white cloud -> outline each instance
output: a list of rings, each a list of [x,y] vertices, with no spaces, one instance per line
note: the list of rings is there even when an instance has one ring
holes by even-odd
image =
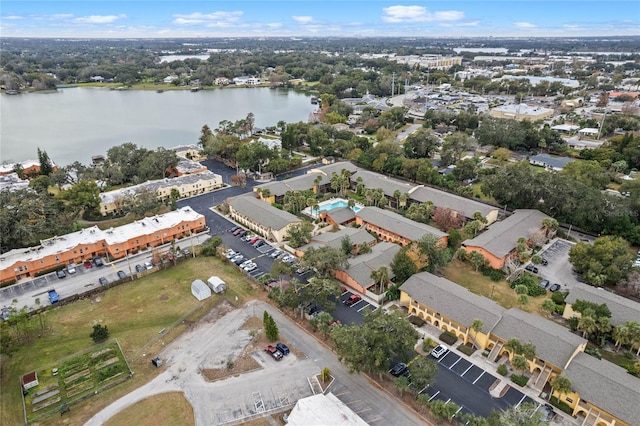
[[[532,23],[528,22],[514,22],[513,25],[518,28],[527,29],[537,28],[536,27],[536,25]]]
[[[284,27],[282,23],[267,23],[266,26],[271,29],[276,29]]]
[[[202,24],[204,23],[216,25],[224,25],[224,23],[230,24],[231,23],[238,22],[239,18],[243,15],[243,11],[233,11],[229,12],[221,11],[205,14],[198,12],[190,14],[177,14],[173,15],[175,24],[183,25],[198,24]]]
[[[304,24],[309,23],[313,21],[313,17],[311,16],[292,16],[292,19],[297,22],[300,23]]]
[[[1,19],[10,20],[18,20],[25,19],[25,17],[16,15],[7,15],[9,16],[5,16]]]
[[[126,17],[126,15],[123,14],[119,15],[93,15],[82,17],[76,18],[75,21],[79,23],[98,24],[107,24],[112,23],[118,20]]]
[[[405,6],[397,5],[384,8],[382,19],[384,22],[395,23],[418,22],[447,21],[452,21],[459,20],[464,18],[464,12],[452,10],[446,11],[430,12],[426,7],[420,6]]]

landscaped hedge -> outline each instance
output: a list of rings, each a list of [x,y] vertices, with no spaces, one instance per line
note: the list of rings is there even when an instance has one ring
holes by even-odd
[[[409,320],[410,323],[418,327],[420,327],[425,324],[425,320],[417,316],[413,315],[411,315],[408,320]]]
[[[498,374],[503,375],[501,376],[506,376],[506,375],[508,371],[506,365],[502,364],[500,364],[497,369]]]
[[[482,274],[487,277],[496,282],[503,280],[506,276],[506,273],[504,271],[496,269],[490,267],[486,267],[482,269]]]
[[[439,336],[440,340],[447,344],[452,345],[456,343],[457,339],[457,337],[452,333],[448,331],[443,333]]]
[[[527,383],[529,379],[529,377],[521,375],[512,374],[510,377],[512,381],[522,387],[526,386]]]
[[[463,345],[459,345],[457,349],[466,355],[470,356],[474,353],[476,349],[473,347],[462,344]]]
[[[573,414],[573,410],[565,403],[557,398],[553,396],[550,399],[550,403],[554,406],[567,414],[571,415]]]
[[[34,274],[35,277],[37,277],[61,270],[65,269],[66,265],[57,265],[57,266],[40,271]]]

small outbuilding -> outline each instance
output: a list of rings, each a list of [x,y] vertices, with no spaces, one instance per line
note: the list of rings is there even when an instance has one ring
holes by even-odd
[[[212,296],[211,290],[202,280],[198,279],[193,281],[191,287],[192,294],[195,296],[198,301],[201,301],[208,298]]]
[[[25,391],[32,388],[36,386],[38,386],[39,382],[38,380],[37,373],[36,372],[32,372],[22,376],[21,381],[22,386]]]
[[[225,282],[217,276],[212,276],[208,279],[208,283],[212,291],[217,294],[222,293],[226,290],[227,287]]]

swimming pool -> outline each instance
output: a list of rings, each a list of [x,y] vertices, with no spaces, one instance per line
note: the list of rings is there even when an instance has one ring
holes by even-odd
[[[339,198],[329,200],[319,203],[317,209],[312,209],[308,207],[302,212],[314,218],[317,218],[317,213],[320,211],[330,211],[335,209],[340,208],[348,207],[348,201],[344,199]],[[355,205],[350,208],[356,213],[363,208],[361,205]]]

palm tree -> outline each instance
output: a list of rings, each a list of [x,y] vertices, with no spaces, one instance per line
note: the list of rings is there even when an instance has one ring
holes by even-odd
[[[322,180],[322,175],[318,175],[314,180],[314,191],[317,195],[319,192],[319,187],[320,183]]]
[[[389,281],[389,271],[386,266],[382,266],[379,268],[371,272],[370,278],[375,282],[378,287],[378,294],[382,294],[387,285]]]
[[[622,346],[628,344],[630,340],[630,331],[627,325],[625,324],[614,328],[612,336],[615,342],[615,346],[617,347],[617,353]]]
[[[637,351],[636,356],[640,356],[640,324],[635,321],[629,321],[624,324],[629,328],[630,332],[630,339],[629,337],[630,342],[629,343],[631,347],[637,346]]]
[[[559,393],[559,400],[564,395],[565,395],[572,391],[572,386],[571,382],[567,377],[563,376],[557,376],[551,380],[550,384],[553,390]]]
[[[406,193],[402,193],[399,198],[400,207],[406,207],[407,201],[409,198],[409,194],[405,192]]]
[[[474,344],[477,344],[477,333],[482,332],[483,324],[482,320],[478,319],[474,319],[471,324],[471,328],[474,332],[475,336],[474,337]]]
[[[542,304],[541,307],[542,310],[547,313],[547,316],[550,316],[555,310],[555,303],[550,299],[545,299]]]
[[[584,338],[593,333],[597,330],[597,326],[596,321],[592,316],[583,315],[580,319],[577,326],[578,330],[582,331]]]
[[[517,355],[512,358],[511,363],[512,366],[516,371],[523,372],[527,369],[527,364],[528,366],[527,360],[524,356],[520,355]]]
[[[522,348],[522,344],[519,340],[515,338],[510,338],[504,345],[504,349],[505,349],[510,352],[512,356],[517,354],[521,352]]]
[[[393,197],[395,198],[396,204],[396,208],[399,208],[400,204],[400,198],[401,194],[400,190],[395,190],[393,193]]]

